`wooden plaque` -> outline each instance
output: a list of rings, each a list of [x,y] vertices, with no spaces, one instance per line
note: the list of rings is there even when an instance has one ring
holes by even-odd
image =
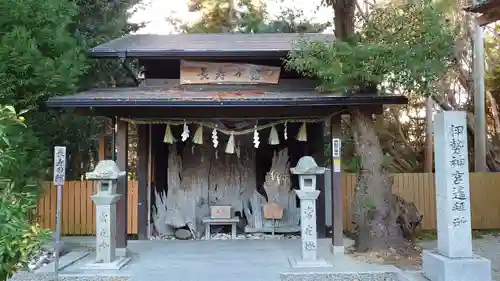
[[[283,208],[279,205],[276,203],[268,203],[264,205],[264,218],[267,219],[282,219],[283,215]]]
[[[201,62],[187,61],[181,60],[180,77],[180,83],[183,84],[278,84],[281,70],[281,67],[249,64],[225,63]]]

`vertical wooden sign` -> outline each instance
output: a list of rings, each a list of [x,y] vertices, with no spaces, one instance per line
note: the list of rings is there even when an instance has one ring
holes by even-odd
[[[56,275],[56,279],[58,280],[59,261],[60,248],[61,230],[61,215],[62,193],[62,188],[64,185],[65,180],[66,158],[66,147],[62,146],[55,146],[54,149],[54,166],[53,181],[57,188],[57,196],[56,219],[56,223],[55,252],[54,271]]]

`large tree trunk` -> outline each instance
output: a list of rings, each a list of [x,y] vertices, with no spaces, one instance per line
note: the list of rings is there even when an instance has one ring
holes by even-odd
[[[334,13],[335,17],[334,19],[335,35],[337,39],[344,40],[353,35],[354,35],[354,21],[356,0],[326,0],[327,4],[328,4],[334,8]]]
[[[352,126],[355,142],[356,151],[360,158],[361,168],[358,175],[353,205],[354,209],[354,221],[356,225],[356,235],[357,233],[356,246],[358,251],[365,251],[379,249],[386,249],[390,247],[395,247],[403,245],[403,234],[397,223],[397,216],[391,207],[392,185],[392,179],[383,165],[384,158],[378,136],[375,130],[374,124],[371,115],[355,108],[351,110]]]
[[[361,170],[358,176],[353,205],[354,209],[354,218],[357,234],[356,245],[358,251],[366,251],[372,249],[385,249],[402,245],[404,241],[403,234],[397,223],[397,214],[391,209],[392,187],[392,180],[387,171],[383,166],[384,158],[379,140],[372,117],[354,107],[351,111],[352,121],[352,131],[356,141],[355,145],[357,154],[361,157]],[[333,7],[335,12],[335,34],[338,40],[346,40],[355,33],[354,19],[356,4],[356,0],[323,0],[326,4]]]

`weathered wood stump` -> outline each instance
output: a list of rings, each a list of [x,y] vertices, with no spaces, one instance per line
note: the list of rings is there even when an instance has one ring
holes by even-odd
[[[245,209],[245,215],[249,223],[245,228],[245,232],[273,232],[273,228],[278,233],[287,233],[300,231],[299,222],[300,224],[300,210],[297,206],[296,200],[296,196],[291,189],[290,175],[289,170],[290,166],[288,152],[286,148],[274,154],[270,170],[266,176],[266,182],[263,184],[269,201],[255,189]],[[274,225],[273,219],[264,219],[263,206],[267,203],[275,203],[283,208],[283,219],[276,221]]]

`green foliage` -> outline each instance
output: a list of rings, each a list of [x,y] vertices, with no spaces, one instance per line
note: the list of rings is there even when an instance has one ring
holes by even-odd
[[[348,40],[325,43],[321,42],[301,42],[300,47],[289,55],[287,59],[287,67],[292,68],[307,76],[318,78],[321,83],[319,90],[328,91],[346,91],[350,90],[361,91],[366,90],[373,91],[375,86],[379,87],[383,92],[394,92],[403,88],[417,94],[431,94],[433,85],[449,68],[453,61],[455,34],[455,29],[449,25],[443,15],[427,2],[419,6],[413,5],[387,5],[373,10],[365,19],[363,26],[357,34]]]
[[[127,21],[133,11],[133,7],[141,1],[139,0],[128,0],[124,1],[108,0],[77,0],[77,13],[74,15],[72,24],[69,25],[69,30],[83,50],[87,50],[98,45],[123,36],[139,29],[144,24],[132,24]],[[122,84],[131,83],[130,79],[125,79],[126,73],[118,60],[105,60],[87,59],[87,63],[90,67],[79,80],[78,86],[79,90],[86,90],[93,87],[104,87],[115,83],[119,85]]]
[[[13,106],[0,106],[0,178],[9,179],[13,181],[13,187],[15,192],[40,192],[39,188],[47,172],[46,167],[51,164],[47,163],[49,158],[40,145],[32,130],[25,125],[23,116],[17,116]]]
[[[37,201],[37,197],[30,193],[22,193],[14,192],[13,188],[10,184],[4,183],[0,190],[2,193],[0,200],[0,281],[4,281],[11,277],[14,273],[20,270],[26,266],[30,259],[43,244],[49,236],[50,232],[47,230],[41,229],[39,225],[31,223],[28,216],[35,208]]]
[[[198,5],[202,16],[200,20],[195,23],[191,25],[184,25],[183,28],[186,33],[221,33],[226,32],[229,25],[229,5],[227,0],[206,0],[204,1],[200,1]],[[245,5],[245,3],[240,4],[245,6],[250,11],[246,17],[251,19],[259,15],[251,12],[255,10],[251,3],[249,5]]]
[[[348,161],[347,160],[346,167],[344,167],[344,171],[348,172],[349,173],[359,173],[359,172],[361,169],[361,159],[359,156],[355,155],[356,156],[352,156]]]
[[[321,32],[330,26],[330,23],[316,24],[310,23],[306,20],[304,20],[302,11],[296,9],[288,8],[281,11],[276,20],[268,20],[268,13],[264,4],[257,6],[253,4],[251,0],[236,0],[237,10],[235,14],[234,32],[242,33],[312,33]],[[202,16],[200,20],[191,25],[183,24],[180,20],[171,18],[169,19],[170,23],[177,27],[178,31],[186,33],[221,33],[226,32],[229,25],[229,11],[228,0],[193,0],[188,5],[191,10],[200,12]]]
[[[36,206],[38,197],[36,191],[40,185],[40,181],[43,177],[43,172],[38,164],[37,160],[40,155],[37,150],[31,150],[36,142],[32,133],[23,122],[24,117],[18,116],[13,106],[0,106],[0,178],[5,179],[0,182],[0,225],[0,280],[5,280],[26,264],[34,253],[41,245],[48,232],[42,229],[37,225],[32,225],[29,216]],[[29,150],[23,145],[29,145]]]
[[[500,51],[498,48],[500,41],[496,33],[500,30],[500,25],[495,25],[493,34],[485,33],[485,55],[487,55],[487,63],[488,65],[486,75],[485,83],[486,89],[490,91],[497,100],[500,92],[500,65],[496,62],[500,61]]]
[[[67,30],[69,24],[77,11],[77,7],[74,2],[66,0],[48,0],[44,1],[32,0],[0,0],[0,8],[2,15],[0,19],[0,78],[0,104],[13,104],[17,108],[35,108],[42,104],[46,98],[59,94],[73,92],[80,76],[86,68],[83,54],[76,41]]]
[[[267,13],[264,8],[261,8],[259,17],[255,17],[259,20],[250,20],[243,16],[240,20],[240,32],[245,33],[318,33],[323,31],[331,25],[329,22],[325,23],[311,23],[304,19],[303,11],[290,8],[282,9],[276,20],[266,21]]]
[[[66,73],[59,84],[50,83],[51,88],[46,91],[37,90],[36,94],[40,94],[38,103],[27,102],[26,106],[15,104],[20,108],[32,108],[26,116],[25,122],[37,137],[37,149],[29,149],[33,153],[40,152],[40,157],[31,158],[45,161],[41,171],[46,171],[52,168],[51,153],[55,145],[63,145],[67,147],[68,164],[67,179],[79,179],[81,175],[89,170],[95,159],[98,143],[98,135],[102,127],[102,118],[90,117],[78,115],[71,110],[47,110],[44,105],[47,98],[56,94],[72,94],[76,91],[87,90],[94,87],[105,87],[111,84],[118,85],[130,84],[131,80],[126,73],[118,60],[99,60],[86,58],[82,55],[87,49],[124,35],[139,28],[142,24],[131,24],[127,22],[133,7],[139,0],[116,1],[112,0],[78,0],[74,2],[63,0],[40,1],[46,3],[54,2],[71,9],[71,13],[59,13],[62,19],[56,25],[66,33],[61,37],[69,43],[67,49],[80,52],[80,56],[65,59],[64,63],[71,65],[75,73]],[[46,85],[42,80],[31,82],[31,77],[17,74],[13,78],[21,84],[32,83],[33,89],[45,89]],[[53,30],[38,23],[36,26],[26,26],[29,31],[41,28]],[[31,9],[32,1],[21,1],[25,4],[24,9]],[[51,16],[58,11],[47,11],[42,13]],[[16,25],[15,21],[11,19],[4,19],[11,25]],[[41,64],[52,58],[42,57]],[[25,93],[31,97],[33,93]],[[79,69],[78,65],[85,65]],[[55,37],[49,34],[49,38]],[[16,64],[16,60],[11,63]]]

